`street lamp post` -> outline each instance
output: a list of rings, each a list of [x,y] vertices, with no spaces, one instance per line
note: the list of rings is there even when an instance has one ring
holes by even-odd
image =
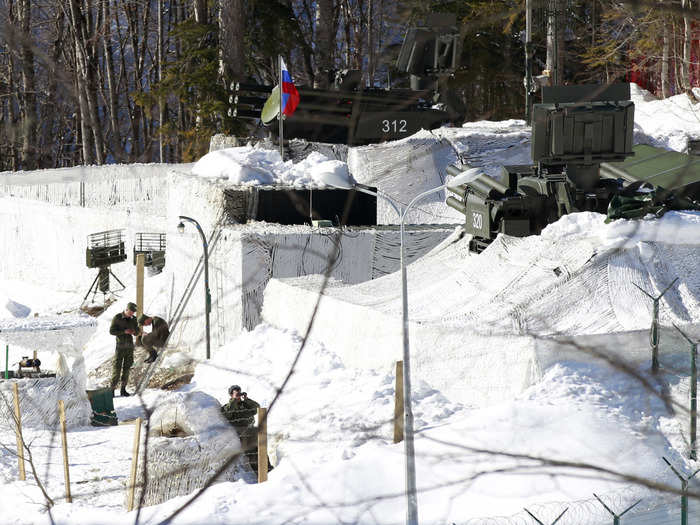
[[[195,219],[185,216],[179,216],[180,222],[177,227],[177,228],[180,233],[184,233],[185,227],[183,221],[187,221],[194,224],[201,237],[203,247],[204,259],[204,275],[205,297],[205,320],[206,342],[206,359],[210,359],[210,321],[211,299],[209,284],[208,259],[208,244],[204,233],[200,225]]]
[[[397,202],[383,192],[375,192],[353,180],[350,175],[342,176],[335,172],[330,172],[323,175],[322,180],[327,185],[342,189],[352,189],[384,198],[389,202],[400,217],[400,259],[402,290],[402,323],[403,357],[404,420],[404,439],[407,507],[406,525],[417,525],[418,521],[415,461],[413,414],[412,410],[411,391],[410,356],[406,260],[405,256],[404,227],[406,216],[411,207],[425,197],[449,187],[457,187],[473,179],[477,170],[467,170],[446,183],[422,193],[412,199],[408,205],[401,212]]]

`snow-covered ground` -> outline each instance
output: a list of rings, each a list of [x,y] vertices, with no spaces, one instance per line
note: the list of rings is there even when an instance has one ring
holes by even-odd
[[[421,523],[530,523],[525,507],[550,524],[566,506],[571,508],[558,524],[610,523],[611,519],[601,505],[587,503],[596,492],[618,512],[643,496],[637,517],[664,501],[633,480],[677,487],[679,482],[662,457],[690,475],[700,464],[687,459],[688,350],[668,329],[662,332],[662,375],[654,379],[639,344],[650,321],[651,304],[627,281],[634,280],[653,293],[676,275],[681,280],[661,303],[662,324],[676,323],[695,338],[700,337],[700,213],[678,212],[653,220],[604,224],[599,214],[577,214],[548,227],[541,237],[505,240],[478,256],[469,255],[463,242],[446,243],[409,267],[409,311],[412,321],[411,353],[417,369],[452,372],[454,385],[443,388],[435,373],[415,373],[413,380],[419,515]],[[177,403],[185,412],[179,416],[207,447],[213,442],[203,427],[201,414],[211,414],[212,425],[219,424],[210,399],[226,402],[228,385],[237,383],[269,411],[268,429],[271,459],[275,467],[264,485],[241,480],[215,484],[170,523],[295,523],[404,523],[404,444],[393,444],[394,376],[389,363],[400,354],[400,287],[397,275],[392,274],[351,287],[332,282],[320,307],[318,334],[302,348],[303,317],[317,297],[318,278],[270,282],[265,309],[278,326],[263,324],[214,348],[211,360],[198,363],[191,383],[174,392],[147,390],[143,397],[115,398],[116,414],[126,423],[156,407]],[[65,503],[61,440],[51,429],[25,428],[39,476],[56,505],[47,514],[44,497],[34,481],[18,482],[14,432],[7,423],[0,424],[0,523],[133,524],[136,514],[125,512],[125,494],[130,472],[134,425],[70,428],[68,442],[73,503]],[[73,368],[94,369],[112,354],[114,341],[107,331],[109,320],[136,293],[130,281],[122,297],[97,320],[76,313],[84,291],[58,289],[49,281],[33,285],[0,277],[0,342],[9,345],[10,365],[35,350],[50,369],[61,349]],[[429,162],[443,164],[459,156],[495,175],[499,165],[527,162],[529,129],[520,121],[466,123],[463,128],[434,130],[394,145],[395,149],[435,148],[428,134],[442,141]],[[212,178],[251,184],[318,182],[320,172],[346,170],[343,164],[314,155],[302,166],[281,162],[277,153],[243,148],[227,154],[217,152],[192,169]],[[687,137],[700,137],[699,105],[692,105],[684,95],[657,102],[635,88],[635,140],[683,150]],[[402,201],[421,191],[437,168],[416,160],[416,184],[408,189],[399,180],[411,177],[378,163],[361,172],[358,166],[391,150],[391,143],[350,150],[348,164],[357,181],[373,184]],[[504,384],[512,383],[521,342],[550,344],[555,336],[574,349],[533,353],[538,370],[523,368],[521,380],[507,396]],[[146,279],[148,313],[168,315],[171,280],[167,272]],[[161,523],[190,498],[185,495],[141,510],[141,523]],[[581,345],[593,352],[606,347],[601,338],[610,336],[615,348],[609,360],[574,351]],[[422,209],[426,215],[443,213],[437,200]],[[466,392],[498,390],[500,395],[471,397]],[[275,398],[293,363],[294,371],[279,398]],[[460,222],[444,207],[444,222]],[[681,404],[669,411],[664,395]]]

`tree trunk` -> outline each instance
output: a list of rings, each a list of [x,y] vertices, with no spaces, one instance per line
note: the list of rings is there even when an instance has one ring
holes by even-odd
[[[329,73],[333,68],[333,46],[335,42],[333,31],[333,0],[318,0],[316,7],[315,19],[316,35],[316,40],[315,59],[316,67],[314,73],[315,87],[325,89],[329,87]]]
[[[662,43],[661,78],[661,93],[663,98],[667,98],[670,94],[669,85],[669,50],[670,46],[669,41],[669,32],[667,23],[663,20]]]
[[[682,0],[681,4],[682,6],[684,27],[683,42],[682,70],[681,79],[683,91],[688,92],[691,90],[690,72],[691,52],[691,41],[692,23],[690,13],[690,0]]]
[[[564,4],[563,0],[549,0],[548,4],[547,23],[547,42],[546,65],[547,70],[549,71],[552,85],[561,85],[563,82],[563,67],[564,45],[563,35],[564,33]]]
[[[18,0],[18,24],[20,29],[19,40],[19,52],[23,92],[20,98],[20,111],[22,122],[22,132],[23,136],[21,154],[22,169],[36,169],[36,149],[37,113],[34,65],[34,55],[32,50],[31,19],[31,6],[29,0]]]
[[[352,55],[351,51],[352,47],[351,34],[351,11],[348,0],[343,0],[343,9],[342,7],[344,25],[345,47],[345,67],[350,69],[351,65]]]
[[[245,0],[221,0],[219,14],[220,33],[219,46],[220,65],[219,72],[222,81],[227,82],[244,79],[246,74],[245,67],[245,11]]]
[[[181,99],[178,96],[177,113],[177,125],[178,131],[176,149],[176,153],[178,162],[181,162],[183,157],[183,149],[182,145],[181,134],[185,131],[186,123],[185,107]],[[185,20],[185,7],[183,3],[179,3],[176,10],[177,15],[176,18],[176,24]],[[181,50],[180,43],[177,41],[175,48],[176,60],[179,60],[181,56]]]
[[[157,0],[157,7],[157,79],[159,83],[162,81],[163,71],[163,42],[164,38],[163,31],[163,0]],[[158,103],[158,133],[159,155],[159,162],[163,163],[165,158],[164,143],[162,128],[165,123],[165,116],[166,110],[164,97],[160,97]]]
[[[55,24],[56,32],[51,48],[50,61],[48,65],[48,85],[46,91],[46,101],[43,105],[40,113],[42,122],[46,123],[57,118],[58,103],[57,96],[59,81],[59,62],[65,43],[64,36],[65,20],[63,10],[57,9],[55,14],[56,18]],[[41,148],[39,152],[38,164],[40,168],[58,167],[63,143],[62,136],[58,145],[52,127],[44,124],[41,128]]]
[[[110,3],[108,0],[104,0],[102,5],[103,9],[103,33],[102,35],[104,59],[104,66],[107,88],[107,95],[108,113],[110,128],[112,139],[110,143],[110,149],[117,160],[122,161],[124,157],[118,120],[118,95],[114,75],[114,64],[112,42],[112,35],[110,29],[112,19],[112,15],[109,8]],[[114,17],[118,16],[118,10],[115,9]]]
[[[79,104],[82,118],[83,140],[85,159],[86,163],[96,162],[98,164],[104,164],[104,146],[100,119],[98,113],[96,76],[95,72],[96,62],[94,43],[92,37],[93,31],[89,6],[79,4],[77,0],[69,0],[70,20],[75,48],[76,75],[78,82],[78,90]],[[94,152],[86,152],[87,135],[92,135],[92,142],[94,146]]]
[[[125,5],[129,45],[132,49],[133,63],[131,81],[131,89],[134,93],[140,91],[140,81],[142,77],[142,70],[143,58],[139,53],[138,28],[139,21],[138,10],[138,2],[132,0]],[[143,141],[141,125],[142,121],[141,116],[141,108],[136,104],[128,102],[130,108],[129,112],[131,121],[132,139],[130,154],[130,158],[133,163],[138,159],[143,148]]]
[[[7,134],[9,143],[10,157],[10,168],[13,172],[17,170],[19,161],[17,151],[17,119],[15,109],[15,101],[18,96],[16,90],[12,87],[17,85],[14,80],[15,75],[14,70],[14,58],[10,48],[10,52],[7,54],[8,64],[8,92],[7,101],[8,113]],[[15,23],[14,16],[13,2],[10,0],[8,3],[8,24],[11,28]],[[10,42],[8,47],[12,47]]]
[[[369,87],[374,87],[374,82],[375,56],[376,56],[374,38],[375,25],[374,20],[375,15],[374,8],[375,0],[368,0],[367,14],[367,47],[368,65],[367,78]]]
[[[92,149],[92,142],[89,138],[90,134],[89,112],[87,108],[86,94],[87,90],[85,86],[87,76],[85,72],[86,67],[84,57],[81,51],[80,32],[82,25],[80,18],[82,14],[80,7],[75,0],[69,0],[70,23],[72,32],[74,52],[75,68],[75,88],[79,106],[83,156],[83,163],[89,165],[94,163],[94,157]]]
[[[207,4],[206,0],[193,0],[194,18],[197,23],[203,24],[207,24],[208,22]]]
[[[354,51],[353,62],[354,68],[363,71],[364,47],[363,35],[365,34],[365,27],[363,12],[364,14],[364,0],[356,0],[357,17],[354,20]]]

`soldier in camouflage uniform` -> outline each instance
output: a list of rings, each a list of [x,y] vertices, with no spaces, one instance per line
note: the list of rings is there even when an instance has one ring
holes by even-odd
[[[235,428],[240,438],[242,450],[244,451],[251,467],[257,476],[258,473],[258,462],[257,429],[254,425],[254,420],[257,410],[260,405],[255,401],[248,398],[246,393],[241,391],[241,387],[237,385],[232,385],[228,391],[231,398],[229,402],[220,409],[224,416]],[[268,457],[268,471],[273,469]]]
[[[109,334],[116,336],[116,342],[115,357],[111,382],[111,387],[114,391],[121,378],[121,388],[120,393],[123,398],[130,395],[126,390],[130,369],[133,363],[134,344],[133,337],[139,330],[135,314],[138,306],[130,301],[124,311],[114,316],[111,323]]]

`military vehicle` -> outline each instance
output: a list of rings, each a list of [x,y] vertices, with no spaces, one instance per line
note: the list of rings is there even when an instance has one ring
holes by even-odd
[[[533,165],[503,166],[500,182],[474,169],[474,180],[458,188],[448,188],[458,196],[448,196],[446,203],[466,215],[465,230],[473,236],[469,246],[472,251],[481,252],[501,233],[521,237],[540,233],[545,226],[572,212],[591,211],[607,214],[608,220],[643,217],[650,213],[659,216],[669,210],[691,209],[700,210],[700,162],[692,156],[643,145],[633,146],[634,106],[630,99],[629,84],[542,87],[542,103],[533,105],[531,148]],[[465,168],[448,166],[448,172],[457,176]],[[688,151],[693,154],[695,142],[689,141]]]
[[[531,148],[533,165],[503,166],[501,181],[476,172],[474,180],[456,189],[450,189],[458,195],[448,197],[447,204],[465,214],[467,233],[474,235],[469,248],[480,253],[501,233],[516,236],[538,235],[546,225],[556,221],[565,214],[577,211],[592,211],[606,213],[609,201],[621,188],[620,182],[613,178],[600,178],[600,163],[621,162],[633,154],[632,144],[634,120],[634,105],[630,99],[629,84],[543,87],[542,102],[533,106]],[[448,166],[448,173],[459,174],[464,167]]]
[[[297,138],[326,143],[357,145],[400,139],[411,135],[422,129],[433,129],[449,122],[462,122],[464,112],[457,97],[444,87],[445,79],[454,74],[460,54],[459,36],[454,15],[431,14],[424,23],[409,28],[402,44],[396,66],[398,70],[410,74],[410,89],[386,89],[362,86],[362,73],[358,70],[329,71],[332,89],[325,89],[297,86],[300,96],[300,102],[295,112],[284,120],[284,138]],[[229,116],[257,121],[274,135],[278,133],[276,118],[280,107],[275,97],[270,101],[277,106],[271,113],[266,106],[266,116],[261,118],[262,111],[275,86],[233,81],[231,88]]]

